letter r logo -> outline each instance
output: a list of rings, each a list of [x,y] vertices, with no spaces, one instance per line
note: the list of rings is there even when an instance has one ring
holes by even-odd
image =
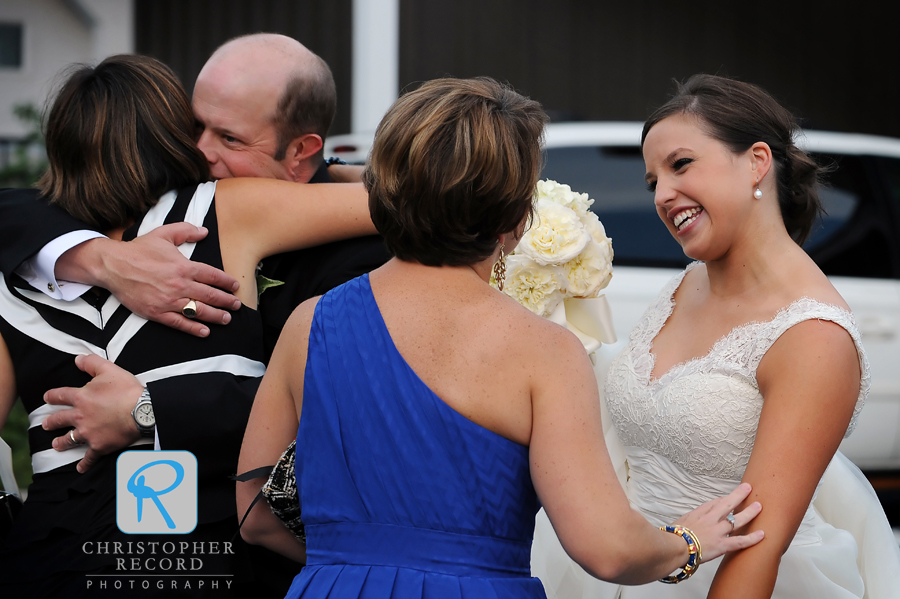
[[[124,452],[117,458],[116,494],[117,524],[121,531],[128,534],[185,534],[193,531],[197,523],[197,462],[195,456],[187,451],[158,451],[136,450]]]

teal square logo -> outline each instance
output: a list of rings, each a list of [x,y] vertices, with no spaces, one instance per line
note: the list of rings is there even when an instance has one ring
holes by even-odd
[[[116,470],[116,513],[118,529],[127,534],[186,534],[193,531],[197,523],[197,461],[195,456],[187,451],[127,451],[118,456]]]

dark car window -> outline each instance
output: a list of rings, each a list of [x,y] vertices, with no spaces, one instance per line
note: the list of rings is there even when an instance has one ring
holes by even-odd
[[[639,147],[586,147],[548,148],[542,177],[570,185],[576,191],[587,194],[596,201],[592,207],[602,221],[613,244],[615,253],[614,264],[624,266],[683,267],[690,261],[657,216],[652,195],[646,188],[644,181],[645,168]],[[833,167],[819,193],[826,213],[813,227],[810,237],[804,247],[827,275],[878,277],[892,277],[896,269],[891,265],[889,236],[890,226],[872,194],[864,157],[823,155],[815,156],[819,162]],[[900,161],[894,161],[894,187],[897,208],[900,213]]]
[[[883,181],[892,204],[893,214],[895,218],[900,219],[900,158],[887,158],[883,157],[877,159],[880,174]]]
[[[896,270],[893,264],[891,238],[892,218],[885,206],[881,205],[871,183],[872,179],[871,158],[860,156],[818,154],[814,156],[819,163],[831,167],[825,176],[825,184],[819,192],[826,214],[813,228],[812,234],[804,247],[826,275],[884,278],[893,277]]]

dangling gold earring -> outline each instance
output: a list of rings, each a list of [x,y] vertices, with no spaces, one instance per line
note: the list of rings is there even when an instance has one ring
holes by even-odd
[[[499,290],[502,291],[504,287],[506,272],[506,254],[504,254],[504,245],[501,241],[500,248],[500,254],[498,260],[493,264],[492,274]]]
[[[756,184],[756,189],[753,193],[753,196],[758,200],[762,198],[763,197],[763,193],[762,192],[759,188],[759,179],[757,179]]]

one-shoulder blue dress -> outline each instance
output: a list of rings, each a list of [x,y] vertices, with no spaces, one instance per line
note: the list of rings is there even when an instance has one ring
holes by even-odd
[[[287,597],[455,598],[546,597],[540,581],[530,576],[530,553],[538,501],[531,481],[527,448],[475,424],[444,403],[414,372],[395,348],[373,296],[367,274],[336,288],[321,298],[316,308],[310,334],[301,419],[297,437],[296,472],[307,537],[307,564],[294,580]]]

